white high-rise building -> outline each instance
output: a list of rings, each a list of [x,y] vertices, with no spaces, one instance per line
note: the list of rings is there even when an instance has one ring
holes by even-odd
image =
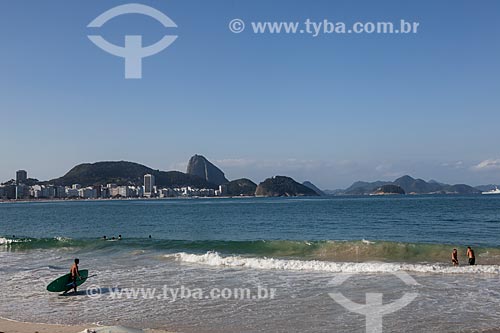
[[[149,197],[155,196],[154,195],[155,179],[154,175],[149,174],[145,174],[147,175],[144,175],[144,196]]]

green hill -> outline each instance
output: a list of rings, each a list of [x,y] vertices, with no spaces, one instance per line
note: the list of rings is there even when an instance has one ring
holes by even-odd
[[[269,196],[273,197],[280,196],[318,196],[318,194],[313,190],[297,182],[289,177],[281,176],[277,176],[272,178],[269,178],[259,184],[255,192],[255,196]]]
[[[78,165],[73,168],[62,177],[48,181],[51,184],[68,186],[74,184],[79,184],[83,186],[100,185],[111,183],[119,185],[143,185],[143,176],[146,174],[153,174],[156,179],[156,184],[159,186],[171,187],[178,186],[190,186],[202,188],[215,188],[215,185],[208,182],[196,176],[190,175],[177,171],[164,171],[154,170],[138,163],[123,161],[107,161],[109,162],[86,163]]]
[[[240,179],[234,180],[223,185],[226,187],[226,195],[231,196],[238,196],[242,195],[247,196],[253,196],[255,193],[257,186],[255,183],[248,179],[244,178]]]

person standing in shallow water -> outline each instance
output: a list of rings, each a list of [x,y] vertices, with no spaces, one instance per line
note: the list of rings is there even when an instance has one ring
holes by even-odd
[[[468,260],[470,265],[475,265],[475,256],[474,252],[469,245],[467,248],[467,254]]]
[[[458,266],[459,264],[458,257],[458,253],[457,249],[453,249],[453,251],[451,255],[451,260],[454,266]]]
[[[77,291],[77,279],[81,279],[78,266],[79,264],[79,259],[77,258],[75,259],[74,260],[74,264],[72,265],[70,270],[71,278],[70,277],[71,284],[70,284],[76,295]],[[70,289],[66,291],[63,293],[66,294]]]

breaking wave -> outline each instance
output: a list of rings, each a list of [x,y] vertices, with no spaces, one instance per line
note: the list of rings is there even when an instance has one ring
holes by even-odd
[[[193,254],[181,252],[173,254],[166,254],[165,257],[173,259],[180,262],[206,265],[220,267],[233,267],[268,270],[305,271],[309,271],[339,273],[391,273],[403,271],[409,272],[428,273],[457,274],[479,273],[490,274],[500,274],[500,265],[484,265],[453,267],[449,265],[437,264],[420,264],[398,263],[370,262],[359,263],[351,262],[336,262],[312,260],[302,260],[232,256],[225,257],[216,252],[208,252],[204,254]]]
[[[45,238],[0,237],[0,251],[21,251],[41,249],[75,248],[90,252],[98,250],[127,251],[155,251],[162,254],[169,253],[182,253],[197,255],[203,255],[208,252],[215,252],[225,257],[262,257],[280,259],[309,261],[314,260],[321,262],[356,262],[379,261],[397,263],[422,264],[429,264],[449,263],[451,251],[455,247],[459,248],[459,259],[465,263],[466,246],[459,247],[447,244],[412,243],[369,240],[341,241],[336,240],[312,241],[272,240],[236,241],[202,240],[198,241],[133,238],[125,238],[120,241],[107,241],[96,239],[76,239],[61,237]],[[494,247],[474,247],[478,264],[500,265],[500,248]]]

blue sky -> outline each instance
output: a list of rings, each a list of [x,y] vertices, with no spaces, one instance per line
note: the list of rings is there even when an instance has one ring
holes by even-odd
[[[356,180],[392,179],[404,174],[451,183],[500,183],[500,59],[500,2],[492,0],[479,3],[468,1],[241,1],[136,1],[163,11],[179,28],[165,28],[154,19],[141,15],[125,15],[109,21],[101,29],[87,28],[88,23],[103,12],[127,1],[14,1],[0,0],[0,118],[2,138],[0,142],[0,180],[12,179],[16,169],[27,169],[32,177],[47,179],[61,176],[77,163],[107,160],[131,160],[162,170],[184,169],[188,158],[195,153],[204,155],[222,168],[230,179],[248,177],[257,182],[276,174],[290,175],[300,181],[310,180],[323,188],[345,187]],[[352,23],[359,21],[419,21],[419,33],[410,35],[321,35],[315,38],[308,35],[257,35],[250,32],[249,21],[304,21],[308,19]],[[153,44],[167,33],[180,36],[171,46],[159,54],[143,59],[143,79],[125,81],[123,59],[105,53],[88,40],[87,34],[99,34],[114,44],[123,45],[124,35],[143,35],[144,45]],[[230,33],[227,25],[234,17],[247,21],[247,29],[239,34]]]

